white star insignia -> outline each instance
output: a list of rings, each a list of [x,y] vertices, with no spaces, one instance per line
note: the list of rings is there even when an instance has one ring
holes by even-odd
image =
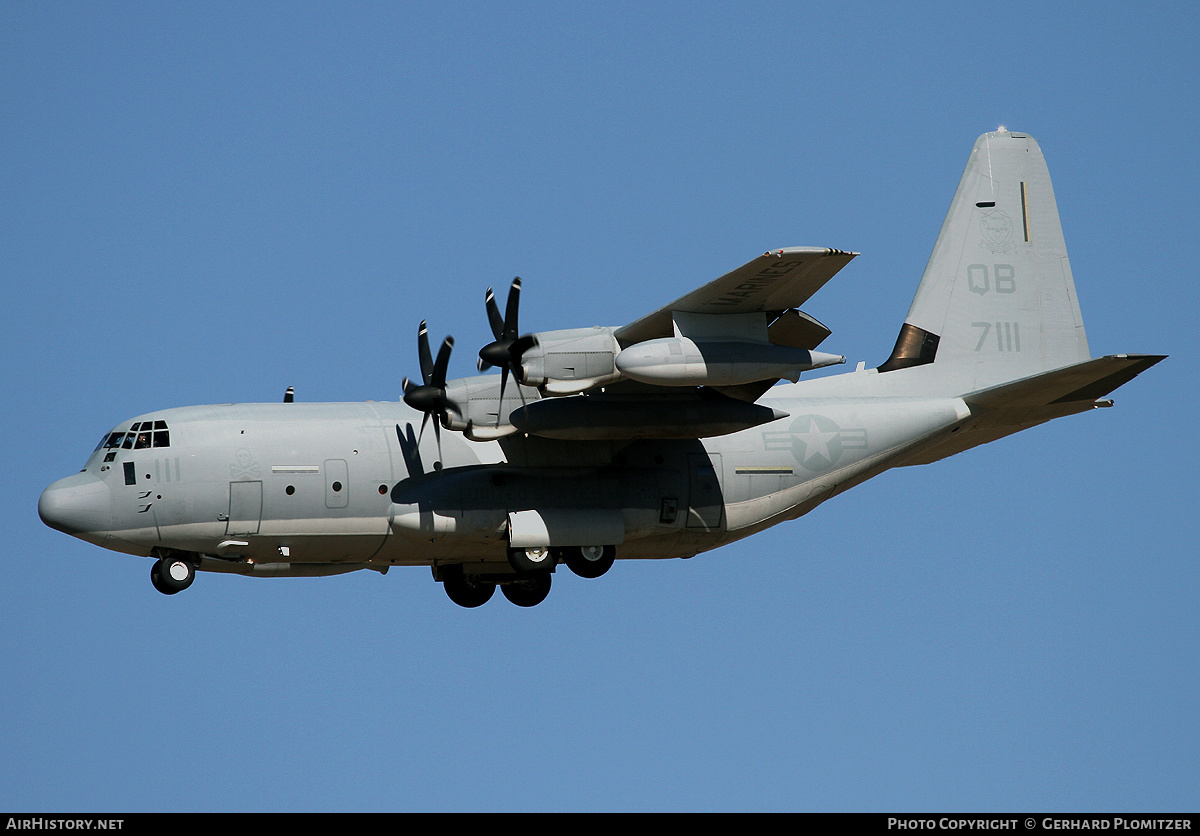
[[[802,437],[805,444],[805,455],[803,464],[807,467],[812,459],[822,455],[827,462],[832,463],[834,457],[828,446],[839,436],[839,431],[821,431],[813,420],[810,424],[809,431]]]

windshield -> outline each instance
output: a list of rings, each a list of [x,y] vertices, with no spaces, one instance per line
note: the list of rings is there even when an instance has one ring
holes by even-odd
[[[111,432],[104,437],[95,449],[138,449],[166,447],[170,447],[170,439],[169,430],[165,421],[161,420],[154,421],[135,422],[129,430],[119,430]]]

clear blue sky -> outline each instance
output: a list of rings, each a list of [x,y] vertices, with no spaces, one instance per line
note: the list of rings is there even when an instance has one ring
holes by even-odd
[[[262,3],[9,2],[0,5],[0,252],[3,424],[10,437],[0,494],[7,536],[0,604],[0,809],[71,811],[212,810],[1014,810],[1196,811],[1200,780],[1200,579],[1196,541],[1198,15],[1195,3],[841,3]],[[488,340],[483,289],[523,276],[522,325],[532,330],[627,322],[770,248],[814,244],[863,253],[806,307],[835,332],[823,348],[877,365],[890,350],[976,135],[1002,125],[1037,136],[1051,169],[1093,353],[1170,353],[1171,358],[1116,393],[1116,408],[1069,418],[931,466],[894,471],[831,501],[806,518],[688,561],[623,563],[598,582],[561,574],[547,603],[524,611],[499,599],[475,612],[454,607],[424,569],[281,581],[202,575],[188,592],[168,599],[150,588],[148,561],[104,551],[42,526],[35,505],[44,485],[79,469],[103,431],[152,408],[232,401],[276,401],[290,384],[302,400],[396,400],[403,376],[414,373],[416,323],[459,340],[451,374],[473,375],[473,351]]]

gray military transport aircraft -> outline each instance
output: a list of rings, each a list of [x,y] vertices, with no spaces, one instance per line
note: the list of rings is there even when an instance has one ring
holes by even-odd
[[[774,250],[627,325],[520,334],[518,323],[520,280],[511,283],[503,316],[489,288],[484,304],[496,340],[479,351],[479,369],[498,368],[499,374],[446,381],[452,338],[433,356],[424,322],[417,333],[421,382],[403,381],[403,403],[311,404],[285,402],[187,407],[142,414],[106,433],[81,472],[50,484],[38,501],[45,524],[108,549],[152,558],[151,583],[166,595],[188,588],[198,570],[258,576],[313,576],[427,565],[453,602],[469,608],[484,604],[498,587],[513,604],[533,607],[547,596],[557,564],[594,579],[621,559],[687,558],[806,514],[822,502],[892,467],[929,463],[1052,419],[1112,404],[1103,397],[1164,357],[1155,355],[1090,356],[1048,170],[1034,138],[1002,129],[978,138],[890,358],[878,367],[798,382],[799,373],[845,360],[816,350],[831,330],[799,309],[856,253],[810,246]]]

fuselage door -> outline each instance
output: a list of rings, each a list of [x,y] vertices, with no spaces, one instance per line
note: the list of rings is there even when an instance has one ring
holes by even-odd
[[[263,497],[261,481],[241,481],[230,483],[230,503],[226,535],[258,534],[260,527]]]

